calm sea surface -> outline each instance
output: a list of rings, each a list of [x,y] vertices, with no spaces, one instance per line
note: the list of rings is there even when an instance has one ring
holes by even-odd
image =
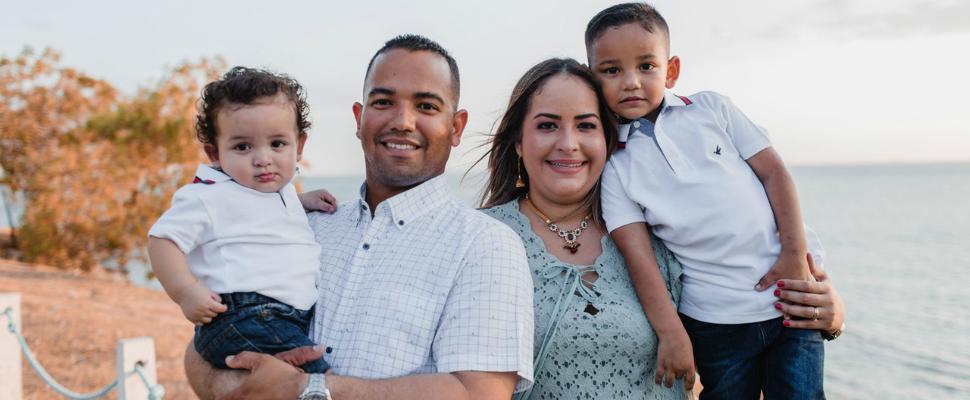
[[[906,165],[807,167],[793,167],[806,221],[818,232],[827,251],[827,269],[847,305],[847,333],[826,346],[826,391],[831,399],[970,399],[970,164]],[[326,188],[342,201],[356,197],[362,177],[308,178],[303,181],[304,189]],[[472,205],[482,185],[481,179],[469,178],[461,185],[458,176],[450,176],[453,188]]]
[[[793,167],[806,220],[819,234],[827,250],[827,269],[847,304],[848,328],[842,337],[826,346],[826,391],[831,399],[970,399],[970,221],[970,164],[910,165],[807,167]],[[302,180],[303,190],[326,188],[342,201],[355,198],[362,177],[307,177]],[[460,197],[472,204],[482,184],[480,178],[471,177],[459,185],[459,176],[448,176]],[[5,217],[0,214],[0,225],[5,225]]]

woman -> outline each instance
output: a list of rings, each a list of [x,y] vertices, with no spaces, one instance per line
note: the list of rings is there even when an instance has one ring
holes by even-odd
[[[490,142],[488,183],[482,201],[485,212],[509,225],[523,237],[535,286],[535,385],[528,391],[517,394],[517,399],[622,398],[678,399],[687,397],[680,380],[672,389],[652,382],[659,342],[639,303],[627,273],[624,260],[604,228],[599,209],[599,176],[617,141],[616,124],[590,71],[572,59],[550,59],[531,68],[515,86],[506,112]],[[786,281],[782,299],[802,302],[798,305],[783,304],[783,312],[810,317],[818,311],[818,319],[798,322],[793,327],[835,331],[844,317],[840,297],[825,283]],[[653,245],[673,303],[679,301],[681,265],[661,243],[654,241]]]

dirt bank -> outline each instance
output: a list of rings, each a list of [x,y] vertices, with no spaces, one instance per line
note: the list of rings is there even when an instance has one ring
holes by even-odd
[[[22,297],[22,331],[38,359],[51,375],[64,386],[74,391],[85,392],[99,389],[115,378],[116,340],[149,335],[155,339],[158,377],[166,392],[165,399],[195,399],[183,375],[182,360],[185,347],[192,336],[192,325],[183,318],[177,306],[163,293],[133,286],[119,276],[107,274],[77,274],[60,271],[49,267],[33,266],[0,259],[0,292],[20,292]],[[23,365],[24,400],[61,398],[43,383],[24,360]],[[114,390],[109,398],[118,398]],[[2,321],[5,330],[7,321]]]

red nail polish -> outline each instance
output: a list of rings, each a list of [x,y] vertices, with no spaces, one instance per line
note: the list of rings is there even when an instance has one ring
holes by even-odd
[[[776,303],[778,302],[774,303],[774,307],[779,310],[783,309],[782,308],[782,307],[781,303]]]
[[[784,283],[785,282],[779,281],[777,283],[777,287],[782,288],[785,286]]]
[[[790,327],[791,324],[790,321],[786,320],[782,322],[785,327]]]
[[[781,294],[780,290],[776,289],[773,293],[775,297],[780,297],[780,292]]]

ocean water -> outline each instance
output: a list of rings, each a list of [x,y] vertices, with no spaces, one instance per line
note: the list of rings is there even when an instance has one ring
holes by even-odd
[[[970,164],[908,165],[792,167],[806,221],[819,235],[827,251],[826,268],[846,304],[847,330],[840,338],[826,345],[825,387],[830,399],[970,399]],[[304,189],[326,188],[340,200],[356,198],[362,177],[304,178]],[[470,177],[461,184],[458,176],[448,176],[451,186],[462,199],[474,205],[482,185],[481,177]]]
[[[970,164],[906,165],[792,167],[806,221],[817,231],[827,251],[826,268],[846,303],[848,328],[842,337],[826,345],[825,386],[829,399],[970,399]],[[301,182],[304,190],[326,188],[342,202],[356,197],[362,180],[359,176],[339,177],[304,177]],[[464,182],[456,175],[447,177],[455,193],[470,204],[474,204],[482,185],[481,176],[468,177]],[[145,266],[132,266],[132,280],[144,284]],[[5,216],[0,211],[0,226],[6,225]]]

